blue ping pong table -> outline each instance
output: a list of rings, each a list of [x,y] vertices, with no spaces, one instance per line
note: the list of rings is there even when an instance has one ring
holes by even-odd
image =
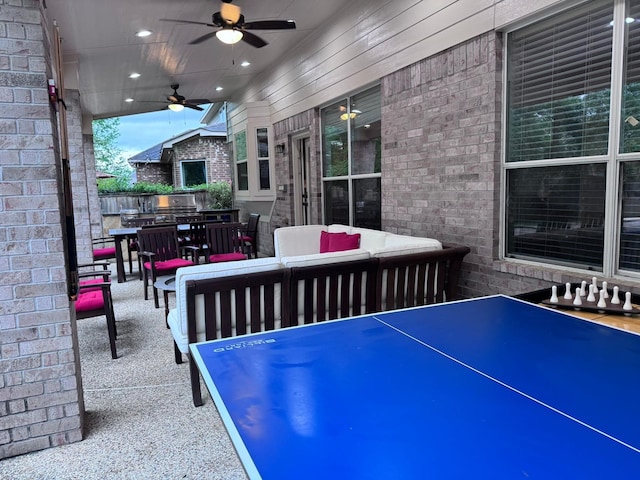
[[[249,477],[267,479],[429,479],[488,478],[571,479],[640,478],[640,336],[600,325],[567,314],[503,296],[483,298],[377,314],[195,344],[191,351]]]

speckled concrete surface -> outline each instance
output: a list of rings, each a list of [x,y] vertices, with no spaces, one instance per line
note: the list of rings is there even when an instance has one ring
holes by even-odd
[[[81,442],[0,460],[0,480],[36,479],[207,479],[234,480],[247,478],[214,405],[203,386],[204,406],[197,408],[192,405],[187,362],[175,365],[171,335],[164,322],[164,308],[155,309],[152,300],[143,301],[142,284],[135,275],[129,275],[126,283],[112,285],[118,332],[117,346],[119,359],[111,360],[104,317],[78,321],[78,329],[85,407],[85,439]]]

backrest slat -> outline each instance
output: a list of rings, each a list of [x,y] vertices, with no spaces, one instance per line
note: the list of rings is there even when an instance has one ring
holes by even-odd
[[[375,311],[375,287],[377,259],[373,258],[320,265],[296,267],[290,268],[289,296],[291,300],[289,314],[293,325],[299,324],[297,318],[302,316],[304,323],[309,323],[351,316],[352,312],[369,313]],[[362,286],[366,277],[366,286]]]

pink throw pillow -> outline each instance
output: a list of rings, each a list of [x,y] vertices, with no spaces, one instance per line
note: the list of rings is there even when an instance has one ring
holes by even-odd
[[[340,232],[332,233],[321,231],[320,248],[320,253],[334,252],[355,249],[359,248],[360,244],[360,234],[348,234],[345,232]]]

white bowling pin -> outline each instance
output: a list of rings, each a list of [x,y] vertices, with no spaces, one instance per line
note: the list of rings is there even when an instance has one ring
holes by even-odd
[[[584,297],[587,295],[587,291],[586,287],[587,283],[586,281],[582,281],[581,283],[580,292],[580,296]]]
[[[553,287],[552,285],[552,292],[550,300],[549,299],[550,303],[558,303],[557,288],[558,287],[554,285]]]
[[[633,308],[631,302],[631,292],[626,292],[625,297],[625,302],[622,308],[626,311],[631,311]]]
[[[595,289],[593,284],[590,284],[589,287],[589,293],[587,297],[587,301],[590,302],[594,302],[596,301],[594,289],[595,291]]]
[[[599,295],[599,300],[597,304],[597,307],[600,308],[606,308],[606,303],[604,294],[605,292],[604,288],[603,290],[600,290]]]
[[[572,300],[571,285],[568,281],[565,285],[565,293],[563,298],[567,300]]]
[[[601,293],[602,291],[603,296],[605,299],[609,298],[608,289],[607,291],[608,285],[609,284],[605,281],[603,281],[602,284]]]
[[[580,296],[581,290],[581,288],[580,287],[576,287],[575,297],[573,303],[573,305],[580,306],[578,305],[582,305],[581,294]]]
[[[618,286],[614,286],[613,290],[613,294],[610,303],[616,305],[620,304],[619,293],[619,288]]]

